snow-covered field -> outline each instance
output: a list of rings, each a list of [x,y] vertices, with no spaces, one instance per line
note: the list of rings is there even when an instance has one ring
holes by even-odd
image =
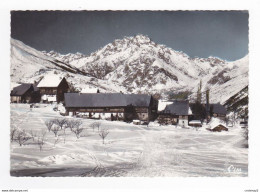
[[[243,147],[244,139],[242,135],[242,130],[239,126],[229,127],[229,131],[220,133],[210,132],[205,129],[206,125],[198,131],[192,128],[188,129],[172,126],[160,126],[154,122],[147,126],[129,124],[124,122],[115,122],[100,120],[82,119],[84,130],[79,139],[68,129],[66,129],[66,136],[61,130],[57,139],[52,132],[48,132],[44,122],[46,119],[63,118],[58,112],[52,110],[53,106],[49,105],[40,105],[40,108],[33,108],[31,111],[28,104],[11,104],[11,124],[21,129],[25,129],[27,133],[31,133],[40,135],[43,129],[47,131],[46,138],[46,142],[43,146],[43,150],[41,152],[37,144],[37,138],[29,140],[22,146],[15,142],[11,142],[11,175],[16,176],[110,176],[157,176],[178,176],[182,177],[193,176],[226,176],[230,177],[237,176],[248,176],[248,149]],[[90,125],[97,121],[101,122],[101,128],[107,128],[109,132],[104,145],[98,133],[97,129],[93,131]]]

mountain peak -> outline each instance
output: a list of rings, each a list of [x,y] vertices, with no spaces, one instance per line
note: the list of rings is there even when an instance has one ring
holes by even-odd
[[[142,43],[147,43],[151,42],[151,39],[146,35],[141,34],[137,34],[137,35],[133,37],[137,42]]]

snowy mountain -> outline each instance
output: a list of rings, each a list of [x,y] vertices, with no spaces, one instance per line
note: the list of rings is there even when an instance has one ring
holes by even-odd
[[[16,82],[21,81],[28,81],[30,76],[33,80],[46,72],[54,72],[66,75],[69,80],[73,84],[80,89],[97,88],[104,92],[117,92],[121,91],[125,93],[160,93],[163,97],[167,97],[167,93],[172,92],[176,92],[188,90],[194,93],[197,91],[200,80],[202,81],[202,91],[210,87],[210,101],[224,103],[225,101],[248,85],[248,56],[233,62],[228,62],[215,57],[203,58],[192,58],[182,52],[176,51],[163,45],[156,44],[149,37],[142,35],[137,35],[133,37],[126,37],[112,42],[88,56],[81,53],[63,55],[53,51],[49,52],[40,52],[23,44],[16,40],[11,40],[12,49],[11,56],[11,71],[12,81]],[[27,66],[25,72],[21,66]],[[33,54],[35,57],[30,56]]]
[[[77,68],[72,66],[67,63],[62,62],[52,57],[47,56],[41,52],[34,49],[17,40],[11,39],[11,78],[12,82],[17,82],[21,81],[22,82],[26,79],[35,77],[45,73],[49,71],[57,70],[58,71],[65,71],[76,74],[86,74]]]

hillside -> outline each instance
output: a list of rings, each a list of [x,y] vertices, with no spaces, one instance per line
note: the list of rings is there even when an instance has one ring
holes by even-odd
[[[232,111],[235,112],[238,117],[247,119],[248,117],[248,86],[247,86],[241,90],[236,94],[231,97],[224,103],[227,108],[228,111]]]

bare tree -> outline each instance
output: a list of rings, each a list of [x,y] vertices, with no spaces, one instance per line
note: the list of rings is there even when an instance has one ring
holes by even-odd
[[[42,151],[43,146],[45,143],[45,141],[46,131],[42,130],[40,134],[37,138],[37,143],[39,147],[40,151]]]
[[[90,126],[93,130],[93,133],[96,126],[95,123],[91,123],[93,124],[90,124]]]
[[[247,126],[244,131],[243,134],[244,137],[247,141],[249,139],[249,135],[248,126]]]
[[[109,133],[108,129],[103,128],[99,131],[99,135],[102,139],[103,141],[103,145],[105,140],[105,139]]]
[[[67,123],[67,127],[71,129],[71,130],[76,127],[80,127],[82,125],[82,121],[80,120],[68,120]]]
[[[90,125],[90,126],[93,130],[94,133],[95,128],[97,128],[99,132],[100,125],[101,127],[101,122],[95,122]]]
[[[60,138],[59,137],[56,137],[55,141],[54,139],[54,146],[55,148],[56,144],[60,142]]]
[[[231,119],[227,116],[225,119],[225,122],[226,126],[229,126],[230,120]]]
[[[77,139],[81,138],[80,137],[81,132],[83,131],[83,128],[79,127],[74,127],[74,129],[73,127],[71,131],[76,135]]]
[[[21,125],[25,122],[27,121],[28,117],[28,112],[22,113],[23,114],[19,114],[16,112],[11,112],[10,120],[11,128],[10,134],[11,140],[11,142],[16,141],[17,141],[17,138],[16,138],[19,132],[19,137],[21,136],[20,129]]]
[[[46,120],[45,123],[46,126],[49,132],[50,132],[52,127],[54,123],[54,120]]]
[[[17,127],[16,126],[12,126],[10,133],[10,138],[12,143],[15,139],[16,134],[17,130]]]
[[[75,120],[71,119],[73,120],[68,120],[66,121],[66,125],[63,130],[64,130],[64,138],[63,136],[64,140],[64,144],[66,139],[66,134],[65,130],[66,128],[70,128],[71,131],[76,134],[77,138],[81,137],[80,136],[80,134],[83,130],[83,129],[81,130],[80,126],[82,125],[82,121],[80,120]]]
[[[98,128],[98,132],[99,131],[101,124],[101,122],[96,122],[96,127]]]
[[[52,126],[51,130],[55,135],[55,137],[57,137],[59,130],[60,132],[60,127],[56,125]]]
[[[56,119],[54,120],[54,124],[55,124],[61,128],[59,129],[63,129],[67,123],[68,121],[64,118],[62,119]]]
[[[32,128],[29,132],[29,133],[31,136],[31,137],[33,140],[34,142],[34,139],[37,135],[35,131],[34,132]]]
[[[56,124],[56,128],[53,130],[55,131],[57,131],[57,132],[56,132],[55,137],[57,136],[57,133],[58,132],[59,130],[58,131],[56,130],[59,128],[57,128],[58,126],[61,131],[63,129],[64,142],[65,144],[66,136],[66,130],[65,130],[67,126],[68,121],[64,118],[60,119],[55,119],[54,122],[55,126]]]
[[[71,129],[75,127],[75,120],[71,119],[73,120],[68,120],[66,126],[68,128],[71,130],[73,130]]]
[[[82,121],[80,120],[72,120],[68,121],[68,125],[67,123],[68,126],[71,130],[76,136],[78,138],[79,138],[81,133],[83,130],[83,128],[79,127],[82,125]]]
[[[31,139],[30,135],[29,137],[28,134],[24,131],[26,130],[21,130],[23,131],[17,131],[16,138],[15,136],[15,141],[21,146],[27,141]]]

